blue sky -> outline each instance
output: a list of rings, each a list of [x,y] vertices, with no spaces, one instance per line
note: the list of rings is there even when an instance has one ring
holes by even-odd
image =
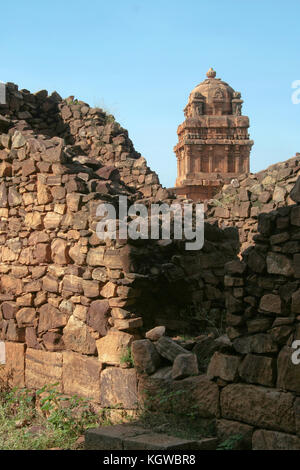
[[[177,141],[176,127],[183,121],[183,110],[191,90],[204,79],[209,66],[215,68],[217,75],[242,94],[244,101],[243,113],[250,117],[250,134],[255,143],[251,155],[251,171],[256,172],[275,162],[286,160],[300,150],[300,105],[292,104],[292,82],[300,79],[299,0],[173,0],[118,0],[110,1],[46,0],[14,0],[14,2],[1,2],[0,55],[1,59],[0,80],[13,82],[34,92],[41,89],[56,90],[64,97],[74,95],[94,106],[103,107],[113,113],[123,127],[127,128],[136,148],[147,160],[152,169],[157,171],[164,186],[173,186],[176,178],[176,161],[173,148]]]

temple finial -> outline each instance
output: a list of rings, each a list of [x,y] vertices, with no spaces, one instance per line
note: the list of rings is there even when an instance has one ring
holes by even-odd
[[[206,74],[207,77],[210,78],[215,78],[216,76],[216,71],[211,67]]]

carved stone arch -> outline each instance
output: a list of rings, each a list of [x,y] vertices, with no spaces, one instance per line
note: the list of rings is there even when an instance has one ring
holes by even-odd
[[[219,88],[217,88],[214,93],[213,100],[216,101],[224,101],[224,96],[223,91]]]

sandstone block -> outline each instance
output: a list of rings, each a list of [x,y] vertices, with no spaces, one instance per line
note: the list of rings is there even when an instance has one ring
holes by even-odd
[[[20,309],[16,314],[16,318],[19,329],[27,326],[32,326],[36,317],[36,310],[33,308],[26,308],[27,307]]]
[[[276,274],[289,277],[293,275],[294,273],[292,262],[287,256],[277,253],[269,252],[267,256],[267,269],[268,273],[272,274]]]
[[[84,356],[80,354],[69,351],[65,351],[63,354],[63,383],[64,393],[71,395],[77,395],[85,397],[100,403],[100,375],[102,368],[100,361],[96,358]]]
[[[26,347],[25,344],[16,343],[12,342],[5,342],[5,350],[6,360],[5,371],[9,381],[10,385],[14,387],[19,387],[21,388],[25,386],[25,351]]]
[[[38,333],[42,333],[54,328],[60,328],[64,327],[67,323],[67,316],[49,303],[48,303],[41,306],[39,310],[39,318]]]
[[[253,435],[252,446],[253,450],[300,450],[300,438],[293,435],[280,432],[273,431],[269,431],[262,429],[260,429],[255,431]]]
[[[180,354],[187,354],[187,350],[186,350],[170,338],[162,336],[155,344],[155,346],[159,354],[163,357],[167,359],[172,362],[174,362],[175,358]]]
[[[120,365],[122,357],[126,354],[127,350],[131,345],[134,339],[132,335],[122,332],[110,330],[107,335],[100,339],[96,341],[96,344],[98,352],[99,360],[103,363],[111,365]]]
[[[58,238],[51,243],[51,256],[54,263],[59,265],[63,265],[68,264],[69,260],[68,252],[67,243],[65,240]]]
[[[63,331],[63,339],[66,349],[88,355],[94,355],[96,352],[96,343],[91,330],[87,325],[72,315],[69,319],[67,324]]]
[[[91,303],[87,315],[87,324],[93,328],[94,330],[99,332],[101,336],[105,336],[107,334],[109,326],[108,321],[110,309],[109,304],[107,300],[96,300]]]
[[[241,359],[237,356],[230,355],[217,352],[215,352],[208,366],[207,375],[209,379],[213,379],[218,377],[226,381],[230,381],[232,382],[236,380],[238,376],[238,369]]]
[[[59,383],[58,390],[62,392],[62,353],[37,350],[28,348],[26,352],[25,367],[25,381],[26,387],[36,389],[42,388],[44,385],[48,385],[56,383]]]
[[[157,341],[163,336],[164,336],[166,330],[165,326],[158,326],[146,332],[145,337],[150,340],[153,341]]]
[[[110,407],[120,405],[126,409],[136,409],[138,400],[137,395],[137,380],[136,371],[133,369],[123,369],[116,367],[108,367],[103,370],[101,374],[100,385],[100,402],[103,407]]]
[[[182,379],[191,376],[198,375],[199,373],[197,358],[196,354],[179,354],[175,359],[173,364],[172,373],[172,377],[174,380],[178,379]]]
[[[278,347],[269,334],[260,333],[250,336],[246,336],[238,338],[233,341],[233,346],[236,351],[241,354],[255,353],[258,354],[269,354],[277,352]]]
[[[145,373],[149,375],[156,371],[160,364],[160,357],[151,341],[147,339],[133,341],[132,346],[131,345],[133,359],[136,370],[140,373]]]
[[[248,354],[240,365],[239,370],[239,375],[245,382],[250,383],[268,386],[272,387],[275,386],[276,368],[276,363],[275,359],[269,357],[253,355],[254,354]]]
[[[266,294],[261,298],[259,308],[261,311],[273,314],[280,314],[281,312],[281,300],[279,295],[270,294]]]
[[[235,420],[259,427],[293,433],[295,432],[295,413],[293,408],[294,398],[291,393],[285,393],[273,388],[268,388],[260,386],[241,384],[230,384],[221,390],[221,409],[222,417],[231,420]]]

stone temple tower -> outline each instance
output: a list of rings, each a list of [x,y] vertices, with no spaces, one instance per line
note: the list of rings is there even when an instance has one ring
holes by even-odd
[[[194,200],[199,201],[212,198],[221,188],[223,184],[228,183],[240,174],[249,172],[249,157],[253,141],[249,139],[248,129],[249,125],[249,118],[242,115],[242,105],[241,94],[233,90],[227,83],[216,77],[216,72],[211,68],[207,73],[207,79],[195,87],[189,97],[188,103],[184,111],[186,119],[177,129],[179,142],[174,149],[177,159],[176,193]]]

